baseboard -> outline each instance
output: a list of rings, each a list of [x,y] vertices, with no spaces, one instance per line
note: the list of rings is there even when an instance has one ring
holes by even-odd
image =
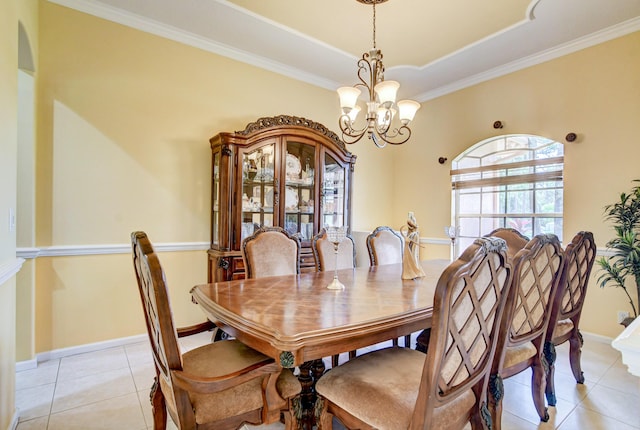
[[[8,430],[16,430],[19,420],[19,410],[16,408],[13,415],[11,423],[9,425]]]
[[[37,363],[66,357],[84,353],[93,352],[125,345],[147,341],[148,341],[148,335],[144,334],[104,341],[53,350],[36,354],[36,358],[32,360],[29,360],[16,363],[16,371],[23,370],[27,370],[33,367],[34,360],[37,368]]]
[[[611,345],[613,338],[601,335],[588,332],[580,331],[580,332],[585,340]]]
[[[53,350],[37,354],[35,359],[17,362],[16,367],[17,372],[36,368],[38,363],[50,360],[57,359],[89,352],[94,352],[110,348],[147,341],[149,337],[145,334],[141,334],[133,336],[121,338],[100,342]],[[606,344],[611,344],[614,338],[587,332],[581,332],[584,339],[595,342]]]
[[[38,362],[36,358],[34,358],[34,359],[16,362],[15,368],[16,372],[35,369],[37,366]]]

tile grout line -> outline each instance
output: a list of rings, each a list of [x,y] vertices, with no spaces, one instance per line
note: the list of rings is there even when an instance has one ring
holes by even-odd
[[[635,423],[631,424],[620,419],[597,410],[591,409],[585,406],[585,401],[590,393],[597,387],[617,392],[627,396],[638,397],[635,392],[631,393],[612,387],[602,384],[603,381],[607,381],[607,374],[613,369],[621,363],[621,358],[617,357],[611,364],[603,364],[602,367],[597,367],[597,372],[600,376],[596,379],[593,379],[591,384],[584,384],[586,389],[585,394],[574,404],[572,400],[563,400],[571,404],[571,408],[561,421],[554,423],[554,428],[559,429],[570,421],[571,417],[581,418],[580,412],[585,411],[603,416],[622,425],[640,429]],[[143,416],[143,421],[147,429],[153,429],[153,423],[149,427],[143,402],[139,395],[141,392],[135,383],[134,372],[132,359],[136,358],[136,351],[132,351],[130,356],[125,345],[120,347],[124,352],[130,377],[132,378],[136,397]],[[32,420],[43,419],[44,429],[48,429],[50,425],[54,401],[57,390],[62,367],[62,358],[57,360],[55,372],[54,387],[49,406],[49,412],[46,416],[36,417]],[[595,352],[595,356],[598,362],[600,358],[606,358],[608,354],[602,354],[597,349],[590,352]],[[534,425],[539,425],[542,423],[533,423],[516,414],[510,414]],[[514,379],[512,382],[522,386],[530,387],[525,383]],[[87,404],[92,405],[110,399],[104,399]],[[573,374],[568,371],[562,373],[573,378]],[[244,426],[239,430],[248,430],[248,426]],[[121,396],[116,396],[111,398],[121,397],[128,394],[124,394]],[[20,420],[17,427],[20,428]],[[65,409],[70,410],[75,408]],[[79,407],[87,405],[80,405]]]
[[[145,409],[140,398],[139,394],[140,390],[136,383],[132,366],[129,355],[125,346],[123,346],[128,365],[129,371],[134,384],[135,392],[138,403],[145,425],[147,429],[153,427],[154,423],[152,421],[151,425],[147,422],[147,418],[145,413]],[[148,393],[147,396],[151,396]],[[155,364],[154,367],[155,369]],[[153,415],[152,418],[153,420]]]
[[[58,359],[57,362],[57,366],[55,374],[54,388],[52,394],[51,401],[49,407],[49,412],[47,416],[45,429],[48,430],[50,423],[53,407],[56,391],[58,389],[58,385],[61,365],[62,359]]]

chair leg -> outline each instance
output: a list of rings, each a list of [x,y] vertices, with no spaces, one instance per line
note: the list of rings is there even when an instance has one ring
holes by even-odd
[[[418,336],[416,342],[416,350],[421,352],[426,353],[430,338],[431,329],[430,328],[423,330]]]
[[[328,401],[325,399],[321,399],[322,403],[322,408],[318,420],[318,430],[333,430],[333,416],[328,410]]]
[[[336,354],[332,356],[332,368],[334,368],[338,366],[339,364],[339,356],[340,355]]]
[[[154,430],[166,430],[167,413],[165,400],[159,383],[158,376],[156,376],[153,383],[150,394],[150,400],[152,408],[153,419],[154,423]]]
[[[357,355],[357,351],[355,350],[351,351],[349,351],[349,360],[354,359],[356,356]]]
[[[476,409],[477,410],[474,410],[471,416],[470,421],[471,429],[474,430],[482,430],[491,429],[495,428],[485,423],[480,410]],[[484,402],[483,405],[485,405]]]
[[[398,338],[394,338],[393,340],[392,338],[392,344],[394,347],[398,347],[399,346],[399,342]]]
[[[556,406],[555,383],[554,385],[555,368],[555,364],[550,364],[546,379],[546,384],[545,393],[548,405],[551,406]]]
[[[502,399],[496,401],[496,400],[489,396],[489,409],[491,418],[492,426],[492,430],[501,430],[502,403]]]
[[[581,348],[583,343],[582,336],[578,330],[575,330],[574,335],[569,339],[570,345],[570,354],[569,356],[571,368],[577,383],[583,384],[585,380],[581,367]]]
[[[555,345],[552,341],[547,341],[544,345],[544,351],[543,349],[544,359],[547,363],[546,382],[545,393],[549,406],[556,406],[555,385],[554,381],[555,373],[555,368],[556,354]]]
[[[406,335],[404,338],[404,347],[407,348],[411,349],[411,337],[410,335]]]
[[[297,430],[300,426],[298,419],[298,415],[302,416],[302,408],[300,400],[301,398],[297,397],[293,399],[289,399],[288,404],[288,409],[283,412],[285,428],[285,430]]]
[[[547,422],[549,419],[549,415],[546,407],[545,400],[546,377],[546,373],[542,364],[539,359],[532,367],[533,372],[531,388],[534,405],[539,416],[542,422]]]
[[[491,430],[501,430],[502,403],[502,399],[504,395],[504,388],[501,376],[498,374],[492,374],[489,381],[488,388],[488,409],[492,425]]]

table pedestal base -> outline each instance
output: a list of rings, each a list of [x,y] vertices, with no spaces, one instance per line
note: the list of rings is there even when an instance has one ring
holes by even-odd
[[[299,367],[300,372],[298,378],[302,386],[301,399],[302,409],[303,413],[300,421],[301,427],[306,430],[312,430],[316,424],[315,409],[316,396],[315,387],[315,383],[325,371],[326,368],[322,359],[318,359],[312,361],[306,362]]]

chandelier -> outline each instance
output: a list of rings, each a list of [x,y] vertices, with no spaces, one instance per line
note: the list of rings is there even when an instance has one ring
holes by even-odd
[[[376,4],[388,0],[355,0],[364,4],[373,4],[373,47],[369,52],[365,52],[358,62],[358,77],[360,82],[351,87],[342,87],[337,90],[340,98],[340,104],[342,113],[339,119],[339,124],[344,142],[350,144],[360,140],[366,134],[379,149],[389,144],[399,145],[407,142],[411,135],[411,130],[408,126],[413,119],[420,106],[418,102],[411,100],[405,100],[395,101],[400,84],[395,81],[384,81],[384,73],[383,56],[380,50],[376,48]],[[369,98],[367,102],[366,123],[362,128],[356,128],[355,122],[361,109],[357,104],[358,99],[362,91],[359,87],[364,87],[368,93]],[[392,122],[396,123],[400,127],[392,126]],[[394,121],[397,114],[398,121]]]

